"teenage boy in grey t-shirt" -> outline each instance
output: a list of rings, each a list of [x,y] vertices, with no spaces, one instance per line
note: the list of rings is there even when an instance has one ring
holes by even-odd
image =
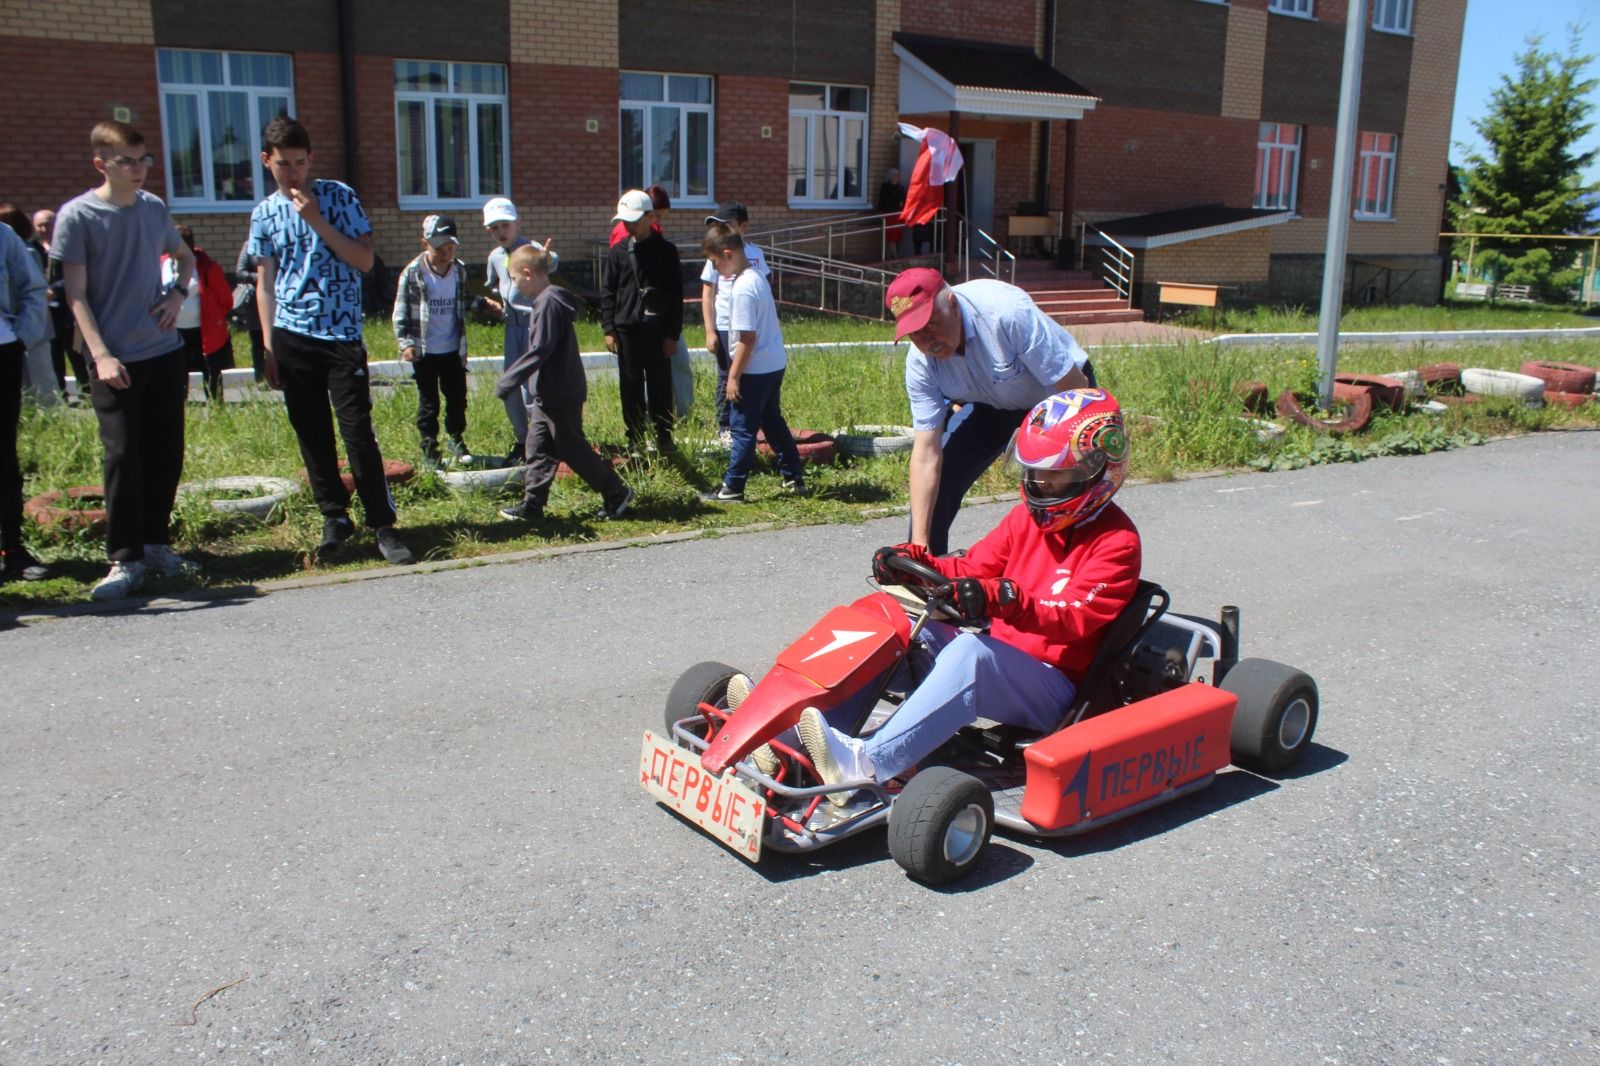
[[[96,124],[90,136],[94,167],[103,177],[102,184],[60,207],[50,257],[62,264],[65,294],[89,354],[93,381],[89,389],[102,440],[109,572],[91,591],[93,599],[123,599],[140,587],[148,570],[167,576],[197,571],[197,565],[176,555],[170,545],[170,514],[181,474],[184,449],[184,410],[188,381],[175,324],[196,262],[174,227],[164,202],[141,189],[152,162],[139,131],[125,123],[109,121]],[[176,287],[162,291],[161,254],[170,254],[178,265]]]

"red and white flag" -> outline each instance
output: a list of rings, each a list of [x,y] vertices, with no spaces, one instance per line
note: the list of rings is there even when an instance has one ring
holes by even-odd
[[[944,202],[943,186],[954,180],[963,165],[963,158],[956,142],[945,132],[932,128],[922,128],[901,122],[898,127],[903,135],[920,142],[922,146],[908,183],[906,197],[900,218],[905,225],[924,225],[934,217]]]

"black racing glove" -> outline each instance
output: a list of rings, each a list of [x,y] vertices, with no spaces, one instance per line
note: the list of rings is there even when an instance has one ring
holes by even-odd
[[[944,598],[965,622],[975,624],[992,617],[1004,619],[1019,602],[1020,597],[1015,583],[1007,578],[981,578],[965,577],[943,587]]]
[[[915,544],[906,543],[897,545],[881,547],[874,553],[872,567],[872,578],[879,584],[905,584],[907,576],[896,570],[890,569],[887,560],[897,556],[931,567],[931,556],[926,548]]]

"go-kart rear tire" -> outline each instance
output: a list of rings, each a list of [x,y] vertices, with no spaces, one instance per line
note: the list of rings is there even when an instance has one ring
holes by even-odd
[[[1230,744],[1232,760],[1236,765],[1269,774],[1280,774],[1295,764],[1309,747],[1318,720],[1319,698],[1315,681],[1303,671],[1266,659],[1243,659],[1227,672],[1219,687],[1237,696],[1238,704],[1233,721]]]
[[[946,885],[967,876],[977,866],[990,839],[994,821],[992,796],[988,788],[972,776],[948,767],[933,766],[916,774],[900,794],[889,813],[888,842],[892,857],[912,878],[931,885]]]
[[[685,670],[669,691],[664,710],[664,722],[669,738],[673,726],[679,721],[697,714],[700,702],[716,704],[726,696],[729,678],[741,672],[733,667],[720,662],[706,661],[694,665]]]

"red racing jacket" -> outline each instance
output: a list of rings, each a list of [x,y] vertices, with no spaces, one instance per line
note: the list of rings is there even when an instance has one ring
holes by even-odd
[[[1053,534],[1042,533],[1026,506],[1018,503],[997,526],[962,557],[935,557],[931,564],[945,577],[1009,578],[1017,586],[1019,601],[1003,618],[991,620],[990,635],[1062,670],[1075,683],[1080,683],[1097,650],[1101,633],[1135,595],[1142,559],[1140,536],[1128,516],[1114,504],[1108,504],[1092,522]]]

